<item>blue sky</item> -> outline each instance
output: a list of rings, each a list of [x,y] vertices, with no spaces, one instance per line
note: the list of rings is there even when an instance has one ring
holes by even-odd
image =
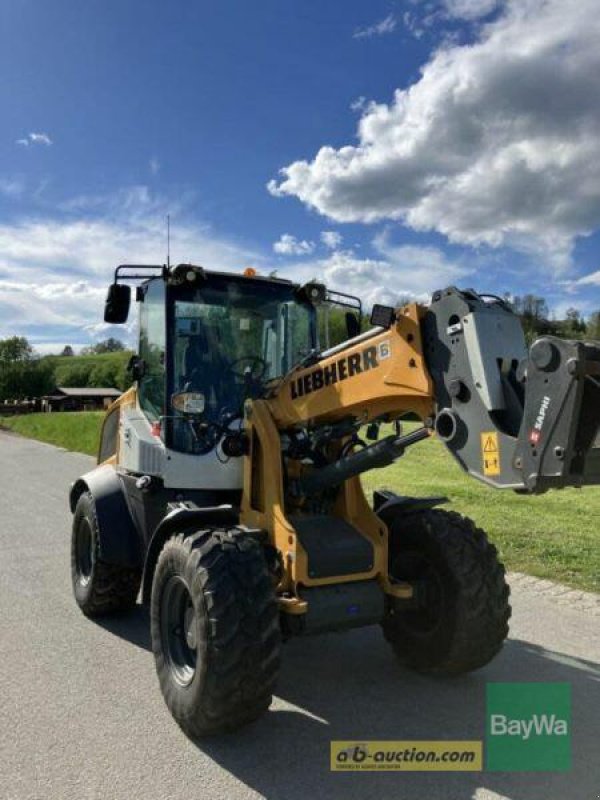
[[[557,314],[572,304],[589,313],[600,307],[600,179],[598,14],[593,0],[568,5],[554,0],[404,0],[379,2],[282,0],[200,2],[4,0],[0,14],[0,336],[26,334],[41,352],[86,343],[108,334],[101,321],[103,294],[117,262],[165,260],[164,218],[172,218],[172,258],[220,269],[240,269],[248,264],[301,280],[319,276],[335,288],[357,292],[367,301],[393,302],[410,294],[424,300],[432,290],[453,283],[486,291],[543,294]]]

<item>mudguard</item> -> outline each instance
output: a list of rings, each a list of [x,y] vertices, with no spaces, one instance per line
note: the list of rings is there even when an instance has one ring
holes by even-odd
[[[158,557],[167,539],[175,533],[185,533],[191,530],[200,530],[207,527],[226,527],[236,525],[239,521],[239,513],[232,505],[225,505],[201,508],[196,506],[180,503],[172,507],[156,528],[149,543],[145,561],[142,589],[143,602],[147,603],[150,599],[153,576]]]
[[[373,508],[375,512],[386,525],[388,526],[394,513],[400,510],[403,513],[409,513],[431,509],[439,505],[449,502],[447,497],[441,496],[437,496],[417,498],[413,497],[397,495],[390,491],[382,490],[376,490],[373,495]]]
[[[102,465],[95,468],[78,479],[71,487],[69,499],[71,511],[74,512],[79,498],[83,493],[89,491],[94,501],[100,536],[100,557],[104,562],[124,566],[141,568],[143,564],[143,550],[126,499],[120,478],[113,466]]]

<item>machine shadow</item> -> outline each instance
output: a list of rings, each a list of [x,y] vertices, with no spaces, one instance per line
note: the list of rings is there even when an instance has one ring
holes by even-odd
[[[138,603],[133,610],[125,614],[120,614],[103,617],[90,618],[91,621],[108,632],[140,648],[151,652],[150,624],[148,607]]]
[[[507,799],[533,800],[569,797],[575,800],[597,796],[600,781],[595,740],[600,694],[600,665],[552,651],[521,640],[509,639],[500,655],[489,666],[473,674],[451,679],[435,679],[418,675],[400,667],[376,626],[352,632],[294,639],[284,645],[280,679],[271,711],[256,723],[237,732],[194,742],[196,747],[253,790],[270,799],[301,800],[320,793],[333,798],[353,798],[453,800],[471,800],[481,788]],[[485,731],[485,690],[487,682],[526,682],[530,681],[565,682],[572,686],[572,770],[568,773],[455,773],[449,772],[331,773],[329,766],[330,740],[484,740]],[[140,648],[150,651],[148,609],[139,604],[129,615],[94,620],[100,627]]]
[[[315,796],[348,798],[470,800],[480,788],[504,797],[531,800],[559,798],[588,798],[597,794],[599,779],[594,738],[600,689],[599,665],[548,651],[524,641],[509,640],[500,656],[483,671],[451,680],[427,679],[399,667],[376,627],[342,635],[333,635],[293,640],[285,646],[277,697],[296,708],[279,709],[277,700],[269,714],[250,727],[231,734],[196,742],[196,747],[264,797],[292,800]],[[479,740],[485,737],[485,686],[491,682],[535,681],[566,682],[572,685],[572,770],[568,773],[507,773],[397,772],[331,773],[329,765],[330,740]]]

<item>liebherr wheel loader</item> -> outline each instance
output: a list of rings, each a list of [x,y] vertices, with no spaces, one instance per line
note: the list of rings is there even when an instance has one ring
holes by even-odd
[[[69,496],[73,519],[71,571],[75,598],[83,613],[91,617],[133,608],[139,591],[150,608],[151,638],[160,687],[171,713],[188,736],[197,737],[234,728],[257,718],[269,707],[278,672],[282,638],[379,624],[398,658],[410,668],[433,675],[454,675],[482,667],[498,653],[508,632],[509,590],[495,548],[473,521],[440,508],[446,497],[413,498],[376,490],[371,504],[361,488],[360,473],[392,463],[416,442],[437,434],[462,469],[492,487],[530,493],[600,482],[600,344],[542,337],[527,350],[519,320],[502,299],[452,288],[434,293],[429,305],[374,306],[369,329],[361,333],[361,301],[315,283],[302,285],[253,273],[227,274],[192,266],[118,266],[106,300],[105,321],[118,324],[127,321],[133,283],[139,308],[139,348],[130,365],[135,383],[106,411],[96,467],[74,483]],[[346,318],[348,340],[328,348],[319,310],[335,304]],[[400,421],[406,415],[422,423],[403,434]]]

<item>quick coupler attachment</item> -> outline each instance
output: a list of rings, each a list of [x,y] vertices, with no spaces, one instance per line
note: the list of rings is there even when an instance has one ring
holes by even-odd
[[[600,343],[563,340],[548,336],[539,339],[532,345],[525,369],[526,390],[523,418],[515,451],[515,467],[521,471],[525,488],[531,492],[542,492],[552,488],[600,483]]]

